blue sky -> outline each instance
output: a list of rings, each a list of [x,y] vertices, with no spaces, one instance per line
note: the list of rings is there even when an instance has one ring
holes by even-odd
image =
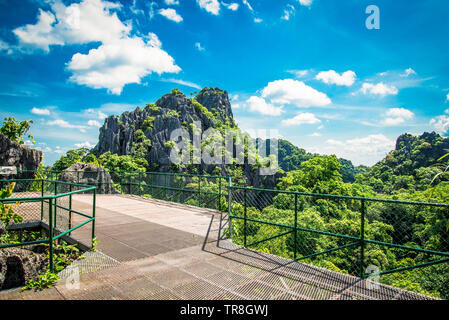
[[[175,86],[188,95],[202,87],[211,86],[227,90],[232,100],[234,116],[241,127],[248,130],[278,130],[280,136],[309,151],[346,157],[356,164],[374,164],[393,148],[396,137],[405,132],[416,134],[433,130],[445,135],[449,128],[449,7],[448,1],[330,0],[154,0],[106,1],[98,0],[60,1],[32,0],[20,1],[0,0],[0,116],[34,120],[33,130],[38,148],[44,150],[45,164],[51,164],[70,148],[96,145],[100,126],[106,116],[120,113],[156,100]],[[380,13],[380,29],[366,29],[365,21],[369,15],[365,12],[368,5],[377,5]]]

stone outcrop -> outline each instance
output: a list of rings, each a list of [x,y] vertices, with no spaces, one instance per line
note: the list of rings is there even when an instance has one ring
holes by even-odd
[[[41,246],[35,246],[30,248],[6,248],[0,250],[0,290],[4,290],[19,287],[24,285],[28,279],[38,280],[40,274],[44,273],[48,266],[48,259],[47,254],[41,250]]]
[[[97,193],[105,194],[109,194],[118,193],[114,187],[112,179],[108,171],[101,167],[97,167],[92,164],[79,163],[75,163],[70,167],[63,171],[60,177],[59,181],[69,182],[87,185],[96,186],[97,188]]]
[[[37,169],[42,161],[43,157],[42,151],[30,148],[13,141],[0,134],[0,166],[16,166],[18,171],[33,171]],[[30,178],[30,174],[20,174],[13,177],[20,179],[23,178]],[[4,179],[9,177],[2,176]]]

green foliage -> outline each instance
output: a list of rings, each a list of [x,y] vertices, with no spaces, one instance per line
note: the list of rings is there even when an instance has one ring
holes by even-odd
[[[168,141],[164,143],[164,147],[168,149],[171,149],[175,147],[176,145],[177,144],[173,141]]]
[[[434,132],[428,133],[426,132],[419,136],[415,136],[408,134],[401,135],[397,140],[396,148],[392,151],[382,160],[372,167],[369,172],[360,175],[356,177],[356,182],[371,186],[378,192],[389,194],[401,193],[406,190],[411,193],[415,191],[423,191],[432,185],[449,180],[449,173],[445,170],[448,164],[447,160],[444,156],[449,148],[449,139],[442,137]]]
[[[116,154],[112,154],[109,152],[107,152],[102,155],[98,159],[102,167],[106,169],[111,172],[145,172],[146,170],[145,165],[138,160],[134,158],[130,155],[124,155],[120,156]]]
[[[85,148],[78,148],[80,149],[76,149],[70,150],[58,160],[53,164],[52,170],[57,172],[61,172],[78,162],[83,162],[83,160],[89,153],[89,149]]]
[[[11,221],[17,223],[22,222],[23,219],[21,215],[17,214],[14,210],[20,205],[20,201],[15,204],[5,204],[2,202],[0,202],[0,222],[2,222],[6,229],[9,225]],[[9,187],[4,189],[0,189],[0,199],[2,199],[9,198],[12,194],[15,187],[15,182],[12,182],[9,186]]]
[[[174,110],[171,110],[167,111],[166,115],[169,116],[178,118],[179,116],[180,118],[180,113],[178,111]]]
[[[212,119],[214,119],[214,115],[205,107],[193,98],[191,98],[189,99],[197,112],[204,114],[207,118]]]
[[[26,286],[22,287],[22,291],[33,289],[36,291],[42,290],[46,288],[50,288],[59,280],[58,275],[49,271],[47,271],[47,272],[39,276],[39,280],[35,281],[31,279],[27,281]]]
[[[27,120],[21,121],[17,120],[13,117],[4,118],[3,126],[0,129],[0,133],[2,134],[12,141],[14,141],[22,145],[24,144],[24,136],[28,133],[28,138],[31,139],[33,144],[35,144],[34,138],[32,134],[28,132],[33,122],[32,120]]]
[[[141,128],[142,131],[145,132],[148,130],[149,130],[153,129],[153,125],[154,123],[155,117],[148,116],[143,122]]]
[[[171,94],[177,96],[184,96],[184,95],[179,89],[175,88],[171,90]]]

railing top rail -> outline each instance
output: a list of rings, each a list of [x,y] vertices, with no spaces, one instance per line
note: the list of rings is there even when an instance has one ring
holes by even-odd
[[[228,179],[229,177],[230,176],[214,175],[192,174],[183,173],[169,172],[147,171],[110,171],[105,168],[100,167],[98,169],[102,169],[108,171],[109,173],[116,174],[151,174],[162,175],[183,176],[196,177],[213,178],[217,178]],[[36,172],[35,170],[20,170],[17,174],[21,173]],[[49,173],[53,173],[58,174],[62,173],[62,172],[50,170],[44,170],[44,172]],[[64,172],[82,172],[84,171],[78,170],[67,170]],[[91,171],[94,172],[96,171]]]
[[[3,202],[12,203],[19,201],[36,201],[54,199],[62,197],[79,193],[83,193],[89,191],[95,190],[98,188],[95,186],[79,184],[68,182],[54,180],[40,179],[0,179],[0,182],[17,182],[30,181],[47,182],[61,184],[76,186],[83,187],[83,189],[75,190],[69,192],[61,193],[55,195],[41,196],[33,197],[11,198],[0,198],[0,202],[5,203]]]
[[[416,205],[422,205],[438,207],[448,207],[449,209],[449,204],[445,203],[429,202],[423,202],[413,201],[399,200],[378,198],[374,198],[353,196],[349,196],[326,194],[312,193],[293,191],[284,190],[268,189],[248,187],[236,186],[233,185],[229,188],[234,189],[247,190],[256,191],[278,193],[289,194],[293,194],[305,196],[324,198],[328,198],[348,200],[360,200],[376,202],[393,203],[397,204]]]

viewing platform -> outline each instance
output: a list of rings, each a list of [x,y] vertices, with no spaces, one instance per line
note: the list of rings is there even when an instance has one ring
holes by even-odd
[[[96,251],[87,252],[84,259],[78,260],[61,272],[59,282],[52,288],[41,291],[23,291],[19,288],[0,292],[0,299],[86,299],[90,300],[105,299],[191,299],[195,300],[214,299],[338,300],[342,299],[357,300],[376,299],[393,300],[416,299],[433,299],[427,296],[372,282],[340,273],[234,245],[230,240],[224,238],[224,231],[228,224],[228,215],[219,211],[129,195],[97,195],[95,233],[99,243]],[[73,209],[88,211],[92,209],[91,195],[75,194],[72,201]],[[81,228],[71,233],[74,238],[88,242],[91,235],[89,230]],[[80,275],[79,288],[71,284],[70,278],[75,268]]]

